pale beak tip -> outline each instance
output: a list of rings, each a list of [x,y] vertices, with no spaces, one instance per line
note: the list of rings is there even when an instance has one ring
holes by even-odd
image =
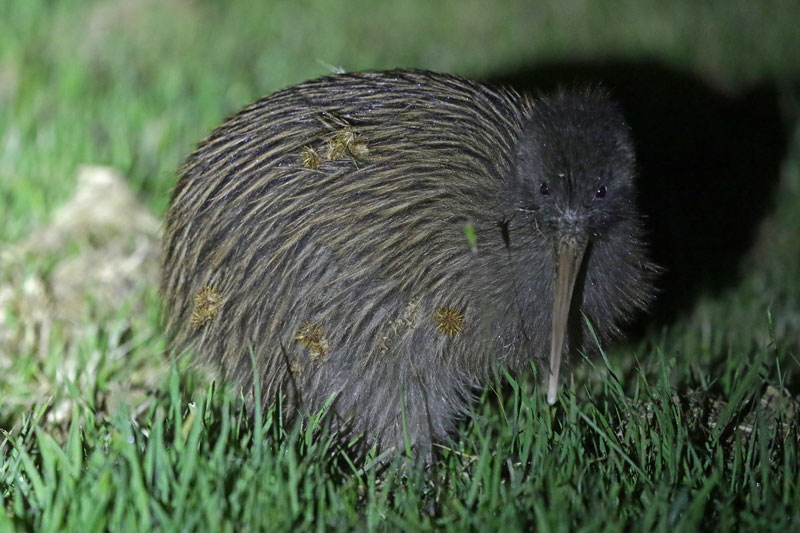
[[[548,404],[552,406],[556,404],[557,400],[557,379],[553,380],[551,375],[551,379],[548,387],[547,400]]]

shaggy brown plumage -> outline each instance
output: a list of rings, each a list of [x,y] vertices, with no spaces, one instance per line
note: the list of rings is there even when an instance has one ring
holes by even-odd
[[[282,393],[287,415],[318,410],[330,399],[338,427],[347,435],[366,434],[366,443],[385,448],[402,444],[404,432],[418,448],[446,438],[458,416],[467,410],[471,394],[500,367],[520,371],[560,354],[566,317],[570,317],[565,350],[578,348],[586,332],[579,311],[588,317],[603,342],[618,332],[618,326],[648,304],[655,267],[646,259],[640,220],[634,201],[634,156],[628,130],[616,108],[600,90],[566,92],[535,99],[459,77],[422,71],[401,71],[332,75],[281,90],[247,107],[216,129],[185,162],[170,204],[164,240],[162,292],[173,351],[193,350],[203,361],[220,362],[225,374],[248,389],[253,381],[250,350],[255,354],[266,404]],[[555,400],[558,360],[551,364],[551,401]],[[213,287],[213,313],[195,302],[207,300]],[[565,304],[554,303],[554,292]]]

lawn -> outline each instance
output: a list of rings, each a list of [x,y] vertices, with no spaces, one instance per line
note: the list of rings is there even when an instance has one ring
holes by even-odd
[[[0,0],[0,512],[0,530],[150,531],[503,529],[552,531],[799,530],[800,520],[800,118],[799,3],[789,0],[753,1],[465,0],[387,2],[155,0]],[[580,361],[557,406],[547,406],[534,374],[497,376],[441,453],[441,460],[427,471],[405,455],[354,461],[348,449],[326,434],[317,415],[291,427],[265,405],[247,417],[234,390],[209,380],[166,354],[157,292],[159,231],[177,169],[194,145],[227,116],[261,95],[331,71],[399,67],[427,68],[505,83],[533,91],[585,79],[604,82],[623,105],[640,153],[642,204],[652,228],[653,254],[666,268],[657,305],[629,330],[628,339]]]

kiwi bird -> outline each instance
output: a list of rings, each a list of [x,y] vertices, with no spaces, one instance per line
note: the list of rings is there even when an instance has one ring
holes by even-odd
[[[635,158],[630,132],[616,106],[600,88],[582,88],[533,97],[456,76],[414,70],[330,75],[281,90],[248,106],[215,129],[185,161],[171,199],[165,226],[161,290],[165,303],[166,326],[173,353],[190,351],[248,391],[258,379],[266,406],[280,398],[286,416],[316,412],[328,405],[333,424],[346,437],[365,435],[364,443],[383,449],[401,447],[407,438],[419,451],[447,438],[459,417],[469,411],[471,396],[499,370],[529,371],[533,362],[545,377],[548,403],[556,403],[561,361],[584,346],[589,321],[601,343],[616,337],[621,326],[651,301],[656,268],[647,257],[643,223],[635,202]]]

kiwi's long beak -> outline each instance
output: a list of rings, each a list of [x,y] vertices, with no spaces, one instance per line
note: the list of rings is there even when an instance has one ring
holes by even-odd
[[[571,301],[575,283],[587,245],[588,240],[577,236],[570,236],[559,240],[554,247],[555,263],[554,305],[553,306],[551,340],[550,369],[547,398],[548,404],[552,405],[556,403],[557,397],[559,372]]]

